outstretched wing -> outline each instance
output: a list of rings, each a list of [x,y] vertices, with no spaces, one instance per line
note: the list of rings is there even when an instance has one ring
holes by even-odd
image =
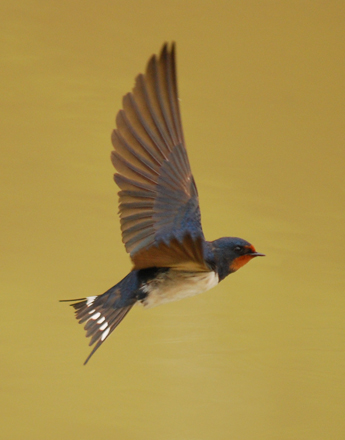
[[[133,91],[123,97],[123,110],[119,111],[116,120],[117,128],[113,131],[112,138],[114,149],[112,153],[112,162],[117,171],[114,178],[120,188],[119,197],[119,208],[123,241],[136,269],[151,267],[176,267],[194,270],[208,270],[203,253],[204,236],[202,230],[197,190],[192,174],[184,142],[178,100],[175,64],[175,45],[170,48],[165,43],[159,57],[152,56],[147,66],[146,73],[138,75]]]

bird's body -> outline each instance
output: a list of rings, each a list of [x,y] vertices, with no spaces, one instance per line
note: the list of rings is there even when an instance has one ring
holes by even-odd
[[[133,269],[125,278],[102,295],[84,298],[71,305],[76,309],[76,316],[80,323],[85,323],[86,336],[91,338],[90,345],[96,344],[86,362],[128,313],[134,304],[140,303],[147,308],[192,296],[209,290],[231,273],[236,271],[254,257],[261,255],[251,244],[241,238],[227,237],[210,242],[206,241],[202,230],[197,190],[191,171],[184,142],[178,102],[175,62],[175,48],[165,44],[159,57],[151,57],[145,74],[138,75],[133,91],[123,98],[123,109],[118,113],[112,139],[113,144],[112,161],[118,173],[113,177],[120,188],[119,204],[123,242],[133,262]]]
[[[155,307],[155,306],[189,297],[205,292],[218,284],[219,280],[218,274],[213,271],[205,272],[191,272],[172,269],[167,270],[157,274],[154,278],[145,284],[142,285],[141,290],[146,296],[140,302],[147,308]]]

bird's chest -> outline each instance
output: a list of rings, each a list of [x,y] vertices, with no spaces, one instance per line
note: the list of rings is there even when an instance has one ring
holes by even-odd
[[[217,285],[219,281],[218,275],[214,272],[185,272],[172,269],[159,275],[155,278],[142,285],[140,289],[146,296],[141,302],[143,306],[149,308],[169,302],[175,301],[202,293]]]

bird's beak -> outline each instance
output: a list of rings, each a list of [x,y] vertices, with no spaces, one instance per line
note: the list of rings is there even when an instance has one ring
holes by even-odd
[[[265,254],[257,252],[253,252],[249,254],[250,256],[254,257],[261,256],[265,256]]]

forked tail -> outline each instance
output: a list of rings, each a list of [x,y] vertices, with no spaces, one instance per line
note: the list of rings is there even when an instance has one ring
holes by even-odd
[[[100,296],[94,296],[72,300],[61,300],[61,302],[75,302],[74,304],[70,304],[75,310],[76,319],[78,320],[80,324],[85,323],[86,337],[91,338],[89,344],[91,346],[95,344],[91,352],[85,361],[84,366],[95,352],[109,336],[119,324],[130,310],[136,301],[134,301],[127,305],[121,307],[120,293],[116,287],[118,286],[115,286]]]

